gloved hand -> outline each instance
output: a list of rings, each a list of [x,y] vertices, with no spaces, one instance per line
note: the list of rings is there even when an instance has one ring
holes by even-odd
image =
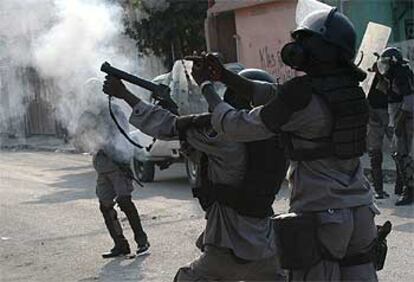
[[[208,80],[210,80],[209,71],[207,67],[206,61],[206,57],[203,55],[199,56],[190,56],[185,58],[188,60],[192,60],[193,62],[192,70],[191,72],[192,76],[197,84],[200,85],[204,82]]]
[[[126,88],[123,82],[119,79],[115,77],[108,75],[107,75],[103,84],[103,92],[108,95],[111,96],[122,99],[124,99],[128,96],[129,92]]]
[[[223,64],[220,60],[218,56],[211,53],[206,54],[206,61],[207,67],[209,71],[210,80],[215,81],[222,81],[223,79],[223,75],[225,71],[225,68]]]
[[[184,116],[181,116],[177,117],[176,122],[176,126],[178,131],[185,131],[189,129],[190,128],[203,128],[207,127],[211,125],[210,120],[211,122],[211,114],[207,113],[202,113],[204,114],[196,114]]]
[[[200,114],[194,115],[192,123],[195,128],[203,128],[211,126],[211,113],[202,113],[204,114]]]

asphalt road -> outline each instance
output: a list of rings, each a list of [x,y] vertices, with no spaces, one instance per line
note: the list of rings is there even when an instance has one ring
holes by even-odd
[[[172,281],[177,269],[198,256],[199,252],[194,245],[194,241],[202,230],[204,222],[203,214],[196,201],[192,199],[190,187],[187,183],[183,166],[178,164],[162,172],[157,171],[155,182],[136,189],[133,196],[151,243],[151,255],[134,259],[119,259],[105,260],[101,258],[101,253],[111,248],[111,241],[104,227],[94,192],[96,176],[90,164],[90,156],[71,154],[35,152],[0,152],[0,281]],[[393,205],[394,198],[377,203],[382,212],[377,221],[381,223],[388,219],[394,223],[394,230],[389,239],[389,254],[385,269],[379,273],[380,281],[414,281],[414,211],[413,206],[396,208]],[[286,211],[288,206],[288,189],[283,188],[274,206],[277,212]],[[132,233],[124,216],[120,213],[125,232],[133,247]],[[390,193],[392,187],[386,186]]]

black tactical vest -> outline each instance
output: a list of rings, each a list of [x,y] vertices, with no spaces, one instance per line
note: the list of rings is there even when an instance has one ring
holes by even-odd
[[[407,95],[411,95],[414,91],[414,75],[412,71],[408,65],[404,65],[400,66],[395,66],[392,73],[388,79],[389,87],[388,91],[389,103],[398,103],[403,101],[403,97]]]
[[[248,158],[247,168],[243,183],[240,187],[234,187],[226,185],[209,182],[207,172],[208,162],[205,156],[201,158],[200,166],[201,178],[201,185],[193,189],[194,196],[198,198],[202,207],[205,211],[216,201],[237,211],[240,215],[261,218],[271,216],[273,213],[272,205],[276,195],[285,177],[288,165],[283,151],[280,146],[279,137],[266,140],[246,143]]]
[[[287,150],[287,154],[291,160],[307,160],[307,161],[331,157],[335,157],[341,159],[349,159],[362,156],[366,149],[366,140],[368,116],[368,105],[365,94],[359,85],[359,81],[350,76],[340,75],[321,78],[310,78],[305,75],[302,79],[307,82],[306,86],[301,88],[305,91],[299,94],[305,96],[304,100],[309,100],[309,96],[316,95],[320,97],[328,106],[331,112],[333,120],[330,136],[319,136],[312,138],[305,138],[301,136],[290,133],[284,133],[283,138],[284,142],[284,146]],[[313,143],[313,146],[305,148],[293,145],[301,142],[306,143]],[[289,93],[282,93],[288,97]],[[295,83],[301,83],[300,79]]]

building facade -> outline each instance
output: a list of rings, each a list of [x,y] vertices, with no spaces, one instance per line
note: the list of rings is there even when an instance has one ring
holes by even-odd
[[[297,0],[261,0],[235,1],[217,0],[211,2],[206,21],[206,34],[209,51],[217,51],[222,53],[226,61],[238,61],[248,67],[262,68],[268,71],[282,82],[296,73],[282,64],[280,57],[280,52],[283,45],[290,40],[290,33],[296,26],[295,20]],[[321,2],[337,7],[351,19],[355,26],[359,45],[365,32],[367,25],[370,21],[390,26],[393,30],[389,44],[401,47],[405,56],[414,63],[414,41],[413,37],[414,23],[414,0],[326,0]]]

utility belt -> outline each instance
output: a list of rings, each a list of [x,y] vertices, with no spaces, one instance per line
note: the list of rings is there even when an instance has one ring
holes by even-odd
[[[385,262],[387,251],[387,242],[386,237],[391,230],[391,224],[388,220],[383,226],[377,226],[377,238],[372,242],[372,246],[368,252],[345,257],[340,259],[334,258],[319,240],[318,233],[319,222],[315,213],[289,213],[276,216],[272,218],[275,224],[276,231],[278,242],[278,248],[280,252],[280,259],[282,268],[290,270],[299,270],[308,269],[323,260],[336,261],[343,267],[347,267],[369,263],[373,263],[377,271],[382,269]]]
[[[206,211],[215,201],[223,205],[231,208],[237,211],[240,215],[258,218],[269,218],[273,213],[271,206],[274,199],[274,194],[269,195],[265,193],[261,195],[250,193],[242,186],[241,187],[237,187],[225,184],[211,184],[211,183],[205,186],[196,187],[192,189],[193,197],[197,198],[203,210]]]

